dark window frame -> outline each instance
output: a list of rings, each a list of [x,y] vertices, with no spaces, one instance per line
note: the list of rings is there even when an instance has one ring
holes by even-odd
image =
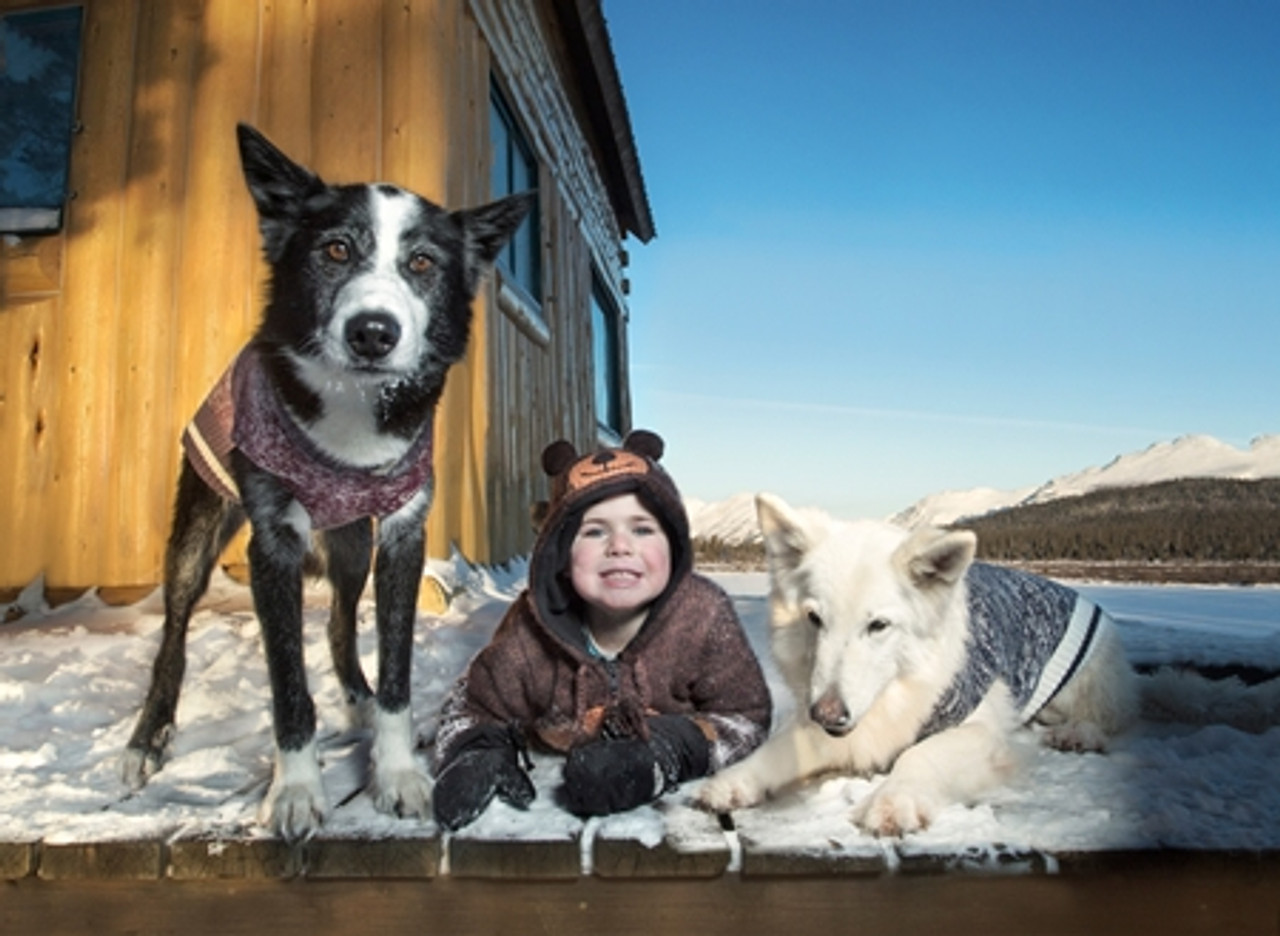
[[[540,166],[527,137],[499,84],[495,77],[490,82],[490,117],[492,160],[490,176],[491,196],[497,198],[526,191],[540,191]],[[535,200],[535,205],[498,257],[496,265],[506,285],[516,286],[518,298],[531,307],[530,311],[540,320],[543,289],[543,267],[540,204]]]
[[[620,305],[597,272],[593,268],[591,295],[591,338],[593,377],[593,398],[598,432],[606,434],[608,441],[620,441],[624,433],[624,396],[622,346],[623,317]]]
[[[77,126],[76,113],[85,31],[85,14],[83,4],[58,5],[0,12],[0,184],[0,232],[20,235],[57,233],[65,223],[65,207],[71,195],[69,186],[72,137]],[[32,40],[43,30],[51,40],[45,45]]]

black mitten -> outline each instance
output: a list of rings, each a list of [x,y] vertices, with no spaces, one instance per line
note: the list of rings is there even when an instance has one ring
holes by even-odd
[[[564,797],[567,807],[576,814],[585,816],[604,815],[628,810],[649,802],[688,779],[706,774],[710,755],[708,742],[696,724],[681,716],[658,716],[648,720],[650,741],[635,738],[598,740],[571,750],[564,769]]]
[[[487,725],[471,729],[464,737],[437,777],[433,793],[433,812],[436,823],[445,830],[454,831],[470,823],[485,810],[495,795],[515,807],[525,810],[537,794],[532,782],[519,763],[519,753],[523,750],[513,730],[504,726]]]
[[[705,776],[710,768],[710,744],[702,730],[692,719],[678,715],[662,715],[649,718],[650,742],[663,773],[665,784],[663,792],[669,792],[685,781]]]
[[[564,803],[570,811],[581,816],[603,815],[628,810],[652,800],[662,793],[664,781],[653,750],[647,742],[634,738],[597,740],[573,749],[569,753],[564,770]]]

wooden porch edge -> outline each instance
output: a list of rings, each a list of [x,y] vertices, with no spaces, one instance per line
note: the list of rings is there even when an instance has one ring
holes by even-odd
[[[270,931],[276,936],[365,933],[460,933],[653,934],[859,933],[1092,934],[1242,934],[1275,934],[1280,920],[1280,863],[1275,855],[1255,856],[1212,853],[1153,853],[1085,863],[1071,873],[1006,876],[965,874],[750,877],[729,873],[710,879],[626,879],[590,876],[571,881],[489,880],[444,876],[416,881],[396,880],[45,880],[32,876],[0,885],[0,931],[7,933],[244,933]]]

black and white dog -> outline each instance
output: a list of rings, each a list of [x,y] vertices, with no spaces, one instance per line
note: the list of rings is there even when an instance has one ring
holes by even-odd
[[[188,428],[164,572],[165,621],[150,689],[124,757],[123,779],[137,789],[158,769],[174,731],[188,620],[222,551],[247,518],[252,529],[247,556],[272,689],[277,754],[274,778],[263,806],[263,821],[287,839],[310,835],[327,814],[315,741],[316,714],[307,684],[302,645],[302,578],[311,553],[323,558],[333,595],[328,631],[334,666],[349,702],[373,723],[373,795],[380,811],[407,816],[429,815],[430,783],[414,758],[409,704],[412,634],[424,558],[424,522],[432,497],[432,421],[450,366],[464,356],[478,281],[530,209],[532,195],[517,195],[471,210],[449,212],[408,191],[389,185],[328,185],[246,125],[237,127],[243,170],[256,207],[270,273],[269,297],[261,325]],[[360,668],[355,638],[357,605],[371,567],[375,538],[378,552],[374,582],[379,653],[376,696]]]

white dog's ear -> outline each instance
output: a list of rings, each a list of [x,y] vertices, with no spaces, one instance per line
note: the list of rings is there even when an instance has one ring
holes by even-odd
[[[924,527],[915,531],[896,551],[895,558],[906,571],[913,583],[922,588],[936,584],[953,585],[961,579],[973,561],[976,553],[977,539],[975,534],[968,530],[948,531],[933,527]]]
[[[757,513],[767,556],[771,567],[781,571],[791,571],[798,567],[804,556],[814,546],[814,537],[801,517],[779,497],[764,492],[756,496]]]

